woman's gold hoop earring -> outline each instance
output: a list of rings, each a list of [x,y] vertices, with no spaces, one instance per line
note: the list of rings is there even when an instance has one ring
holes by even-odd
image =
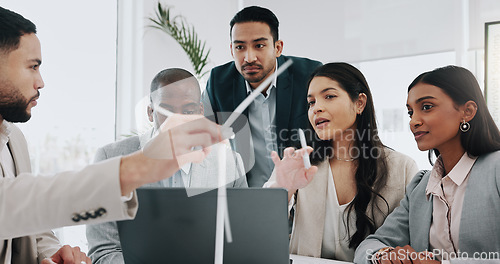
[[[463,120],[459,127],[461,131],[465,133],[466,132],[470,129],[470,124],[464,120]]]

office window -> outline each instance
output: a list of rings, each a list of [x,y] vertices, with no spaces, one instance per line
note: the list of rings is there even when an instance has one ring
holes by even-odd
[[[46,86],[40,90],[40,98],[37,106],[33,108],[31,120],[25,124],[19,124],[28,142],[33,172],[43,174],[50,174],[62,171],[80,169],[92,162],[97,148],[114,141],[115,109],[116,53],[117,1],[101,1],[97,0],[79,1],[49,0],[45,1],[27,0],[3,0],[2,7],[18,12],[36,24],[39,38],[41,42],[43,63],[40,69]],[[82,251],[87,252],[87,244],[84,226],[62,228],[55,230],[62,243],[81,247]]]

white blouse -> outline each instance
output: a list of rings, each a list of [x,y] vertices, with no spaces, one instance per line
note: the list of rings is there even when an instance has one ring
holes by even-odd
[[[347,214],[346,209],[352,201],[343,205],[339,205],[338,199],[331,169],[329,166],[328,184],[327,187],[327,197],[325,206],[326,212],[321,252],[321,258],[335,259],[345,261],[351,261],[354,257],[355,248],[349,248],[349,235],[347,232]],[[350,215],[349,232],[351,236],[356,231],[355,222],[356,219],[354,211]]]

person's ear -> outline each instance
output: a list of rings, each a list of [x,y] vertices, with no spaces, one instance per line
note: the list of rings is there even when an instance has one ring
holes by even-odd
[[[153,114],[153,109],[150,104],[147,108],[147,112],[149,121],[152,122],[154,121]]]
[[[275,51],[275,56],[276,58],[281,56],[283,49],[283,44],[284,44],[282,40],[277,40],[274,45]]]
[[[361,115],[361,114],[366,106],[367,101],[367,97],[365,93],[360,93],[358,96],[358,98],[355,104],[356,104],[356,114]]]
[[[477,105],[474,101],[470,100],[463,105],[463,110],[464,114],[463,119],[467,122],[471,121],[475,116],[477,112]]]
[[[234,59],[233,48],[233,46],[231,42],[230,45],[230,49],[232,58]]]

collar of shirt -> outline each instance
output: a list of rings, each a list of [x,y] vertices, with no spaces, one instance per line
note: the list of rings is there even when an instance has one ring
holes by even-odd
[[[185,174],[189,175],[191,168],[192,163],[188,163],[184,165],[181,168],[181,169]]]
[[[448,174],[443,177],[444,171],[444,165],[441,156],[439,156],[434,165],[431,172],[430,176],[429,181],[426,188],[426,195],[429,200],[431,194],[434,195],[438,195],[443,193],[441,186],[442,180],[448,177],[450,179],[458,186],[459,186],[463,183],[473,166],[477,158],[478,157],[470,157],[466,151],[459,161]]]
[[[9,140],[9,136],[11,132],[9,123],[5,121],[2,121],[0,125],[0,152],[4,148]]]
[[[149,140],[154,136],[156,136],[156,132],[155,129],[152,128],[143,134],[139,136],[140,145],[141,149],[144,148],[144,147]],[[189,174],[190,172],[192,163],[187,163],[181,167],[182,171],[186,174]]]
[[[275,87],[277,87],[277,75],[274,75],[274,77],[270,85],[268,91],[267,89],[267,94],[266,98],[269,97],[270,93],[271,90]],[[249,81],[245,81],[245,83],[247,91],[247,97],[253,90],[248,82]],[[274,65],[278,65],[277,59],[276,60],[276,64]],[[276,73],[277,68],[276,66],[275,71]]]

